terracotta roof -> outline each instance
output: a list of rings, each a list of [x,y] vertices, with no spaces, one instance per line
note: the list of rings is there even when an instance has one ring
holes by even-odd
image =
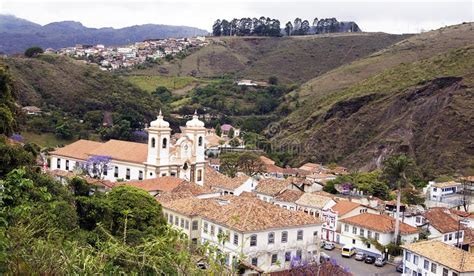
[[[90,155],[98,155],[109,156],[115,160],[126,161],[136,163],[141,163],[146,162],[147,158],[147,154],[148,146],[147,144],[132,142],[116,140],[109,140],[108,142],[104,143],[100,146],[89,152]]]
[[[474,254],[444,243],[440,241],[432,240],[428,240],[430,241],[425,241],[414,243],[407,245],[403,245],[402,247],[408,250],[442,265],[450,268],[458,272],[474,272]]]
[[[342,200],[338,202],[333,206],[331,208],[332,210],[338,213],[339,216],[342,216],[357,208],[361,206],[360,204],[350,201],[346,200]]]
[[[218,158],[209,158],[208,161],[210,165],[220,165],[220,159]]]
[[[293,212],[282,208],[270,203],[265,202],[254,197],[239,197],[232,196],[224,198],[227,201],[220,201],[223,203],[216,207],[209,202],[221,200],[216,198],[206,199],[209,203],[209,208],[201,215],[205,218],[216,223],[235,229],[242,232],[247,232],[260,231],[270,229],[276,229],[288,227],[295,227],[299,226],[321,224],[319,219],[302,212]]]
[[[288,202],[295,203],[303,194],[303,192],[299,190],[286,190],[284,191],[275,197],[276,200],[284,202]]]
[[[243,175],[238,176],[231,178],[223,174],[218,172],[208,165],[206,165],[205,170],[204,179],[204,183],[211,188],[221,188],[233,190],[239,187],[245,183],[250,177]]]
[[[261,156],[259,157],[262,162],[267,165],[274,165],[275,163],[276,162],[271,159],[265,156]]]
[[[203,186],[187,181],[183,181],[175,188],[170,192],[177,193],[189,193],[194,196],[198,196],[201,195],[215,193],[212,189],[207,186]]]
[[[176,177],[169,176],[160,177],[151,179],[124,182],[119,183],[119,185],[124,185],[136,187],[144,190],[149,192],[153,191],[170,192],[176,188],[182,183],[186,181]]]
[[[434,187],[441,188],[451,187],[453,186],[457,186],[461,185],[461,183],[454,181],[450,181],[448,182],[435,183],[431,185]]]
[[[59,148],[49,154],[54,155],[58,155],[66,157],[69,157],[77,159],[85,160],[87,159],[90,152],[94,150],[103,145],[103,143],[94,141],[86,140],[79,140],[75,142],[65,146],[66,147]]]
[[[363,213],[361,214],[347,218],[341,220],[341,222],[373,230],[379,232],[386,233],[390,233],[394,232],[395,224],[395,219],[387,215],[383,215],[367,213]],[[400,222],[400,234],[413,234],[419,232],[417,228],[411,226],[405,223]]]
[[[184,215],[189,216],[196,216],[201,215],[207,211],[219,208],[219,205],[217,201],[206,200],[200,199],[193,197],[186,198],[182,198],[177,200],[166,201],[161,203],[164,208],[169,209]]]
[[[56,176],[70,178],[75,177],[76,175],[74,172],[61,170],[57,169],[53,169],[55,170],[48,170],[47,173],[51,175]]]
[[[464,176],[466,177],[461,177],[461,180],[465,180],[470,182],[474,182],[474,176]]]
[[[458,230],[458,222],[448,210],[444,208],[432,208],[424,213],[423,216],[427,219],[429,224],[440,232],[443,233],[453,232]]]
[[[296,202],[296,204],[305,206],[310,207],[322,209],[328,203],[332,200],[332,198],[317,194],[313,193],[304,193]]]
[[[453,208],[448,210],[450,211],[449,212],[460,217],[465,218],[473,218],[474,220],[474,215],[473,213],[469,213],[461,210],[457,210]]]
[[[289,186],[291,182],[287,179],[282,180],[280,179],[271,178],[268,178],[260,180],[255,190],[258,194],[259,193],[265,194],[271,196],[275,196],[281,192]]]
[[[323,168],[323,166],[319,164],[313,163],[306,163],[299,167],[299,169],[308,171],[313,172],[318,172],[322,170]]]
[[[205,141],[206,139],[206,144],[205,142],[206,147],[212,147],[219,146],[221,141],[222,141],[226,140],[220,137],[215,134],[210,134],[212,135],[207,135]]]

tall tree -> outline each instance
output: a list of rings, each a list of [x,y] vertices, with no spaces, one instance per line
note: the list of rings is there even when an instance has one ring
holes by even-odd
[[[304,20],[301,25],[301,29],[300,34],[303,35],[307,35],[310,29],[310,26],[308,20]]]
[[[292,21],[288,21],[285,26],[285,32],[287,36],[291,36],[293,31],[293,26],[291,22]]]
[[[300,18],[296,18],[294,21],[293,29],[293,33],[297,35],[300,35],[301,34],[301,30],[302,20]]]
[[[400,207],[401,201],[402,189],[407,188],[410,184],[410,179],[415,176],[415,162],[410,158],[403,154],[392,156],[385,161],[382,174],[383,176],[388,182],[391,187],[397,190],[396,218],[394,241],[396,244],[400,244]]]
[[[228,21],[224,19],[224,21],[223,19],[221,23],[222,31],[222,35],[225,36],[230,36],[231,34],[230,35],[231,27],[231,23]]]
[[[221,20],[219,19],[217,19],[213,25],[212,30],[213,28],[213,36],[221,36],[222,32]]]

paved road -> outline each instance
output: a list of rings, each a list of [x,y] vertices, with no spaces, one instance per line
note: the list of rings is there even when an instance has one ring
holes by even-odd
[[[354,260],[354,257],[350,258],[346,258],[342,257],[340,253],[340,249],[336,248],[334,250],[328,251],[323,249],[322,252],[324,252],[337,261],[338,264],[344,267],[350,269],[348,270],[356,276],[400,276],[401,274],[396,271],[394,265],[387,264],[383,267],[377,267],[372,264],[366,264],[363,262]]]

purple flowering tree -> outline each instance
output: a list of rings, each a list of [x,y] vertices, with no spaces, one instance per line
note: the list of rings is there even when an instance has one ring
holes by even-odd
[[[352,275],[348,269],[341,266],[337,264],[336,260],[332,259],[318,263],[314,261],[309,262],[305,260],[303,260],[297,256],[292,258],[290,263],[290,267],[288,272],[293,276],[319,275],[320,276],[348,276]]]
[[[18,142],[22,142],[24,141],[24,137],[23,139],[22,135],[18,134],[14,134],[9,138],[12,139],[14,141]]]
[[[110,169],[110,165],[111,157],[109,156],[94,155],[92,156],[91,156],[84,162],[79,163],[79,167],[82,171],[83,174],[87,175],[92,178],[101,179],[103,178],[105,172],[109,170]]]

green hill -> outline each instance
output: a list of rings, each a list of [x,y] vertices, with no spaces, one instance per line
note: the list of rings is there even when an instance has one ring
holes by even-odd
[[[198,50],[181,60],[179,59],[160,65],[155,65],[150,68],[131,71],[130,75],[158,75],[208,77],[219,77],[223,75],[231,75],[237,78],[246,78],[266,81],[271,76],[276,76],[283,82],[292,82],[301,83],[344,64],[366,56],[408,37],[407,35],[393,35],[381,33],[342,33],[323,35],[275,38],[269,37],[229,37],[211,38],[209,45]]]
[[[385,157],[394,152],[406,151],[413,156],[425,175],[461,173],[474,168],[473,152],[474,120],[473,98],[474,72],[474,32],[472,23],[453,26],[411,37],[368,57],[348,64],[309,81],[296,91],[287,96],[286,104],[292,111],[289,116],[280,122],[279,129],[271,139],[285,145],[297,144],[303,153],[299,155],[298,161],[338,162],[357,169],[372,169],[377,167]]]

